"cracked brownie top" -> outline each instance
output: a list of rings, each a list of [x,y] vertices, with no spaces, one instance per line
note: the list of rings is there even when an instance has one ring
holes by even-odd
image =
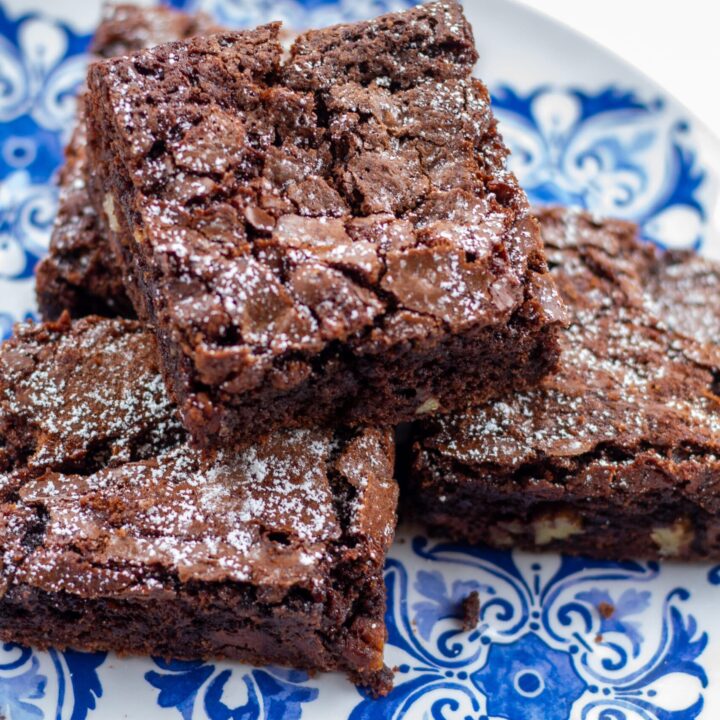
[[[637,494],[640,488],[627,486],[623,469],[643,462],[658,471],[643,492],[660,492],[665,481],[683,495],[697,495],[709,511],[716,512],[720,506],[717,494],[708,490],[717,483],[714,469],[720,455],[720,398],[717,381],[720,370],[720,353],[716,344],[704,342],[704,328],[697,332],[692,323],[686,327],[676,318],[654,315],[676,297],[676,287],[664,296],[665,283],[654,284],[647,279],[668,273],[689,276],[702,265],[707,278],[707,260],[688,264],[683,272],[674,269],[670,257],[659,257],[651,245],[637,242],[635,224],[619,221],[599,221],[584,213],[550,208],[539,213],[550,269],[571,315],[569,326],[561,337],[561,358],[558,372],[544,380],[539,388],[436,421],[422,443],[427,458],[444,458],[473,469],[494,482],[527,482],[548,502],[560,496],[601,496],[611,491],[618,496]]]
[[[21,326],[0,352],[0,538],[0,596],[7,582],[25,582],[49,592],[64,591],[89,597],[174,592],[173,580],[239,581],[263,584],[262,597],[269,599],[298,582],[318,589],[329,581],[327,567],[359,544],[378,567],[393,535],[397,492],[392,476],[394,448],[390,431],[367,429],[353,431],[301,430],[279,433],[240,452],[200,452],[189,445],[164,388],[157,365],[154,337],[137,322],[88,318],[70,324],[64,317],[58,324]]]
[[[652,311],[670,327],[703,342],[717,343],[720,339],[720,273],[717,261],[711,260],[689,251],[671,251],[662,254],[656,263],[648,268],[645,278]]]
[[[11,339],[4,343],[0,354],[0,499],[18,483],[17,473],[35,475],[50,471],[87,473],[104,467],[146,458],[177,443],[184,435],[159,373],[155,356],[156,350],[147,333],[137,322],[82,320],[72,327],[65,317],[59,322],[46,325],[19,325]]]
[[[293,365],[284,382],[306,376],[305,361],[338,340],[359,354],[374,354],[393,344],[507,322],[526,299],[529,284],[540,315],[552,304],[554,289],[545,268],[539,236],[515,177],[506,170],[506,152],[491,114],[487,89],[470,75],[476,57],[470,28],[457,3],[442,1],[363,23],[310,32],[297,39],[283,65],[277,24],[162,46],[130,56],[93,65],[89,83],[109,127],[114,193],[105,196],[105,208],[113,230],[126,223],[135,232],[126,251],[139,257],[140,272],[152,295],[152,314],[192,358],[201,382],[237,393],[257,386],[279,355]],[[131,199],[124,208],[117,207],[116,198]]]

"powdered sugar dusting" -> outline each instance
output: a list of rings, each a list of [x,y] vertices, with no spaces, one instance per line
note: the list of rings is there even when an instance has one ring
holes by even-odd
[[[5,349],[1,360],[4,374],[0,390],[0,422],[12,426],[27,427],[34,448],[26,463],[33,471],[93,463],[96,456],[103,455],[99,462],[118,463],[152,452],[177,438],[181,433],[175,411],[168,398],[154,359],[152,344],[136,325],[89,320],[77,325],[74,331],[60,334],[50,345],[40,329],[21,335],[17,343]],[[123,358],[135,358],[135,364],[127,364]]]
[[[237,457],[221,454],[207,459],[184,443],[148,461],[129,463],[84,477],[51,474],[26,484],[20,491],[23,502],[31,506],[41,505],[47,514],[42,550],[25,562],[17,580],[75,592],[102,594],[128,577],[158,567],[182,579],[251,581],[260,582],[270,579],[283,586],[298,581],[330,558],[332,543],[340,540],[341,534],[327,477],[329,439],[306,430],[286,434],[266,445],[254,447]],[[88,568],[88,574],[69,569],[67,553],[78,553],[83,547],[103,570],[98,574]]]
[[[649,309],[675,331],[690,335],[703,342],[717,343],[720,339],[720,272],[716,263],[693,253],[668,254],[662,258],[656,271],[649,279]]]
[[[136,260],[133,277],[141,266],[155,268],[149,302],[157,302],[193,364],[194,380],[232,392],[261,387],[282,357],[314,356],[338,340],[361,352],[381,327],[393,322],[393,338],[401,339],[405,313],[430,316],[438,333],[503,322],[523,301],[527,256],[539,239],[519,208],[525,200],[506,164],[507,151],[496,131],[486,88],[470,75],[476,56],[469,27],[456,3],[435,2],[407,12],[400,21],[384,18],[357,25],[335,43],[336,28],[300,36],[281,72],[273,72],[281,54],[272,33],[254,32],[161,47],[103,65],[92,78],[105,117],[95,150],[101,170],[106,152],[122,147],[138,213],[117,210],[118,240]],[[118,209],[129,198],[107,179],[104,188]],[[381,215],[391,218],[379,232],[354,221]],[[401,243],[386,231],[401,224]],[[203,359],[212,354],[212,373],[205,373]],[[503,184],[498,194],[491,183]]]
[[[578,230],[580,221],[587,226],[586,217],[570,212],[558,238],[549,232],[545,237],[554,274],[572,316],[561,342],[560,372],[547,378],[541,387],[442,421],[440,433],[426,441],[441,452],[468,464],[495,467],[503,473],[552,458],[560,463],[591,454],[594,462],[615,462],[619,453],[632,457],[640,446],[661,454],[674,452],[690,459],[695,451],[710,456],[720,455],[720,397],[716,394],[714,380],[720,356],[712,347],[700,344],[707,338],[701,326],[692,338],[693,328],[671,320],[663,323],[651,310],[662,305],[662,284],[651,285],[643,295],[644,274],[651,257],[628,233],[627,224],[599,225],[590,232]],[[681,299],[673,292],[676,313],[683,315]],[[607,447],[613,447],[615,454],[604,454]]]

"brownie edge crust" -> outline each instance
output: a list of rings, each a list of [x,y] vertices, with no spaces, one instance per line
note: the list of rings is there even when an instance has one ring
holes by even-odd
[[[65,647],[187,659],[225,657],[259,665],[278,664],[309,670],[340,670],[377,695],[389,690],[391,675],[383,664],[385,592],[382,565],[394,533],[397,491],[393,478],[394,446],[391,432],[373,429],[286,431],[237,453],[198,452],[189,445],[159,375],[153,337],[136,322],[89,318],[73,323],[21,326],[0,351],[0,639],[40,647]]]
[[[561,339],[561,361],[558,373],[545,379],[539,388],[417,426],[414,466],[410,472],[405,497],[418,519],[434,532],[471,542],[610,558],[717,559],[720,555],[720,350],[712,321],[703,320],[700,304],[712,318],[717,316],[719,265],[687,254],[660,255],[651,245],[638,241],[636,225],[616,220],[600,221],[585,213],[548,208],[539,213],[551,269],[572,318]]]
[[[97,172],[90,187],[95,207],[107,215],[111,241],[125,273],[127,288],[136,312],[156,330],[165,378],[192,438],[203,446],[241,445],[278,427],[355,424],[389,424],[465,405],[469,395],[492,397],[535,384],[557,361],[557,333],[562,313],[525,196],[506,166],[507,150],[499,136],[486,87],[470,76],[476,56],[471,31],[457,2],[437,2],[370,21],[310,32],[298,38],[283,64],[277,25],[164,45],[129,57],[96,63],[90,69],[89,149]]]

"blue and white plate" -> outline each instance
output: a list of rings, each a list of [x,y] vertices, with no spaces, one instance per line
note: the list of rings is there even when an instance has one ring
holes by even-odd
[[[425,718],[437,720],[718,720],[720,713],[720,566],[585,561],[546,554],[505,553],[449,544],[403,530],[385,570],[389,594],[387,664],[397,667],[395,691],[386,699],[372,702],[337,675],[316,676],[285,669],[257,669],[233,663],[171,662],[148,658],[120,659],[112,655],[32,650],[6,644],[0,651],[0,716],[18,720],[212,719],[227,720]],[[720,258],[720,144],[681,107],[643,75],[569,30],[505,0],[466,0],[466,10],[474,26],[482,58],[478,70],[491,87],[504,134],[514,152],[511,164],[533,201],[579,204],[599,213],[637,220],[647,238],[669,247],[691,247]],[[74,113],[73,91],[83,74],[89,37],[99,16],[100,0],[0,0],[0,335],[8,335],[12,323],[34,314],[33,268],[46,248],[58,196],[52,181]],[[174,6],[211,11],[224,24],[241,26],[281,17],[296,27],[320,25],[403,7],[409,0],[171,0]],[[472,590],[478,590],[482,600],[481,622],[475,632],[461,633],[458,602]],[[603,618],[596,609],[603,600],[616,608],[611,618]]]

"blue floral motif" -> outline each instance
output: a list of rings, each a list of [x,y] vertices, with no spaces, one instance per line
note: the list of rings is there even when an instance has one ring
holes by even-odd
[[[490,647],[486,664],[470,676],[471,680],[487,698],[487,713],[492,716],[533,720],[567,720],[574,703],[587,688],[587,684],[576,671],[568,654],[551,648],[535,634],[527,634],[512,644],[495,644]]]
[[[282,20],[290,27],[299,28],[326,25],[363,19],[387,12],[404,9],[420,0],[368,0],[361,2],[354,0],[163,0],[166,4],[188,11],[202,10],[214,16],[219,23],[231,27],[253,26],[271,20]]]
[[[32,317],[35,309],[34,280],[34,269],[38,259],[45,253],[48,237],[56,211],[57,193],[53,187],[45,183],[33,183],[27,171],[22,170],[14,173],[0,183],[0,340],[9,335],[13,321]]]
[[[720,584],[720,565],[714,565],[708,572],[707,578],[709,583],[716,586]]]
[[[702,689],[707,686],[707,675],[698,660],[707,645],[707,634],[699,632],[694,617],[683,612],[682,605],[690,598],[689,592],[680,588],[660,596],[640,587],[658,579],[661,568],[655,563],[617,563],[551,556],[539,558],[443,543],[430,544],[425,538],[415,538],[408,564],[393,559],[387,564],[389,655],[397,666],[396,687],[380,702],[365,698],[353,709],[352,720],[382,718],[425,717],[441,720],[458,717],[471,719],[499,718],[611,720],[694,720],[703,707]],[[463,633],[456,609],[463,592],[481,588],[481,610],[477,629]],[[687,702],[679,707],[657,692],[663,680],[669,676],[682,676],[688,685]]]
[[[70,650],[63,652],[52,650],[46,653],[38,653],[15,644],[5,643],[0,654],[0,718],[11,718],[15,720],[41,720],[45,718],[60,720],[86,720],[88,713],[96,707],[96,699],[102,696],[102,688],[97,671],[106,659],[106,653],[87,653]]]
[[[52,225],[57,208],[57,194],[53,188],[44,183],[38,184],[32,183],[26,171],[18,171],[5,180],[0,187],[0,278],[9,278],[22,279],[32,277],[37,259],[47,251],[47,237]]]
[[[30,13],[10,18],[0,5],[0,122],[2,126],[0,137],[0,340],[8,337],[14,322],[32,317],[35,307],[33,272],[38,259],[45,254],[57,204],[57,190],[50,181],[62,160],[62,149],[74,117],[76,89],[84,78],[89,36],[77,34],[64,24]]]
[[[40,663],[31,650],[14,644],[5,643],[3,647],[3,653],[10,656],[0,662],[0,717],[17,717],[26,720],[43,717],[42,711],[32,701],[40,699],[44,696],[47,678],[39,672]]]
[[[106,661],[107,653],[101,652],[95,653],[81,652],[70,649],[61,654],[56,651],[49,651],[54,658],[57,666],[60,662],[60,656],[64,661],[72,688],[73,703],[71,716],[69,720],[85,720],[89,711],[96,709],[96,700],[102,696],[103,692],[101,683],[97,673],[98,668]]]
[[[37,15],[30,14],[11,20],[0,8],[0,122],[7,123],[23,116],[29,116],[40,127],[55,131],[67,130],[71,123],[75,110],[75,96],[78,85],[83,81],[87,59],[85,52],[90,37],[75,34],[70,28],[60,23],[48,21]]]
[[[686,146],[687,123],[672,115],[661,100],[642,101],[634,94],[611,86],[594,95],[575,88],[539,87],[523,95],[506,86],[500,86],[492,96],[503,134],[513,152],[509,163],[533,202],[540,204],[560,204],[584,207],[600,215],[619,217],[638,221],[645,237],[663,246],[699,248],[706,218],[698,193],[705,179],[705,172],[698,168],[694,152]]]
[[[47,183],[57,167],[62,157],[63,136],[58,132],[40,127],[30,116],[24,115],[16,119],[3,124],[3,136],[0,140],[0,182],[16,171],[25,171],[33,182]]]
[[[300,718],[303,704],[317,699],[318,690],[302,685],[307,679],[307,673],[291,670],[275,668],[256,669],[242,674],[228,669],[221,670],[214,665],[196,661],[166,661],[155,657],[154,661],[159,669],[146,672],[145,680],[159,690],[158,703],[160,707],[177,709],[184,720],[191,720],[199,704],[209,720],[274,720],[281,717],[293,720]],[[223,696],[230,684],[236,692],[239,687],[244,690],[243,703],[229,707]]]

